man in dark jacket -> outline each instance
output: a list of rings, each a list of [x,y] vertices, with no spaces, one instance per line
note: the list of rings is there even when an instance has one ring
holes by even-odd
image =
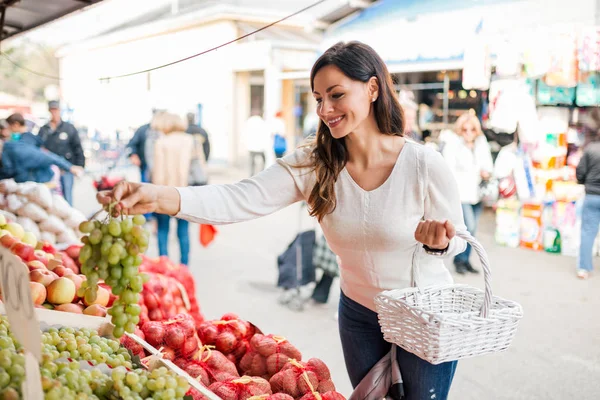
[[[62,157],[40,148],[40,142],[36,136],[27,131],[25,120],[21,114],[13,114],[7,118],[7,122],[11,130],[11,136],[4,145],[2,151],[2,170],[0,174],[3,179],[8,178],[12,178],[17,182],[21,182],[32,181],[40,183],[45,183],[50,181],[53,176],[52,165],[56,165],[64,171],[80,176],[83,172],[83,168],[73,165]]]
[[[196,124],[195,119],[195,113],[187,113],[188,127],[186,132],[190,134],[196,134],[200,135],[203,139],[203,150],[206,162],[208,161],[210,153],[210,144],[209,137],[207,131]]]
[[[595,141],[586,146],[579,164],[576,170],[576,174],[578,182],[585,185],[585,197],[582,212],[580,255],[579,253],[577,276],[582,279],[588,278],[593,268],[592,257],[593,245],[599,229],[600,221],[600,141]]]
[[[85,158],[77,129],[71,124],[62,120],[60,113],[60,105],[58,101],[49,101],[49,109],[51,116],[51,121],[40,129],[39,135],[42,139],[45,148],[58,155],[63,157],[72,164],[81,167],[85,167]],[[61,183],[64,196],[68,203],[72,205],[72,194],[74,179],[73,174],[69,172],[63,172],[61,176]]]

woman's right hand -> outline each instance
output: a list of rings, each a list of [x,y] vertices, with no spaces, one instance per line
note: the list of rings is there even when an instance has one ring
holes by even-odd
[[[124,181],[120,181],[112,190],[99,192],[97,195],[98,202],[103,205],[108,205],[112,203],[116,203],[113,209],[116,213],[123,213],[128,215],[143,214],[154,212],[170,215],[175,215],[179,212],[180,204],[179,192],[173,187],[169,187],[143,183],[135,183]]]

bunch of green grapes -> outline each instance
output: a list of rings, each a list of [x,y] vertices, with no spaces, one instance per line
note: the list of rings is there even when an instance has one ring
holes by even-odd
[[[138,304],[139,294],[142,290],[145,276],[138,271],[143,260],[141,254],[147,250],[149,242],[149,233],[142,227],[146,221],[143,215],[136,215],[132,217],[109,218],[104,221],[84,221],[79,228],[82,233],[87,235],[82,237],[83,246],[80,251],[81,273],[85,275],[87,279],[82,285],[78,294],[90,303],[96,299],[98,283],[102,279],[111,289],[113,294],[118,297],[108,311],[115,327],[113,333],[116,338],[120,337],[126,332],[133,333],[138,322],[141,309]]]

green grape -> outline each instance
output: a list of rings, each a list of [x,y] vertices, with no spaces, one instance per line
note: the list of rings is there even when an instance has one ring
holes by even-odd
[[[132,228],[131,233],[134,239],[136,240],[143,236],[144,234],[144,230],[141,226],[137,226],[137,225]]]
[[[133,333],[135,332],[136,324],[131,321],[128,321],[124,326],[125,331],[129,333]]]
[[[97,298],[97,287],[90,287],[85,290],[84,299],[84,300],[87,304],[91,304],[95,302]]]
[[[140,226],[145,224],[146,222],[146,220],[144,216],[142,215],[135,215],[132,220],[133,224],[136,225]]]
[[[138,293],[142,291],[143,287],[143,280],[141,276],[137,275],[131,278],[129,286],[133,291]]]
[[[114,219],[109,222],[108,227],[108,232],[114,237],[118,237],[120,236],[122,232],[120,223],[116,220]]]
[[[137,256],[140,252],[139,246],[136,244],[132,243],[128,245],[127,250],[128,254],[132,256]]]
[[[96,228],[90,233],[89,238],[90,244],[94,245],[98,244],[102,241],[103,235],[101,231],[101,230]]]
[[[91,221],[83,221],[79,226],[80,233],[87,234],[91,233],[94,229],[95,227],[93,222]]]
[[[139,297],[138,293],[135,293],[129,290],[124,290],[121,296],[122,299],[125,304],[134,304],[138,303],[139,299]]]
[[[104,256],[108,256],[110,253],[112,246],[112,241],[110,242],[102,242],[101,249],[100,247],[101,255]],[[109,236],[104,236],[107,237],[111,237]]]
[[[138,238],[137,237],[137,242],[140,247],[144,247],[148,246],[149,242],[149,237],[145,234]]]
[[[120,296],[123,291],[124,291],[124,287],[120,285],[116,285],[111,288],[112,289],[112,293],[116,296]]]
[[[123,270],[119,267],[118,266],[110,268],[110,276],[115,279],[117,280],[121,278]],[[110,284],[108,285],[113,286],[115,285],[110,285]]]
[[[92,254],[92,248],[91,246],[86,244],[80,249],[79,260],[82,263],[84,263],[91,258]]]
[[[130,255],[129,255],[128,256],[123,259],[122,258],[121,265],[124,267],[132,267],[135,261],[135,257]]]
[[[109,264],[107,260],[106,259],[102,259],[98,261],[96,265],[99,270],[104,270],[108,269]]]
[[[131,278],[137,275],[138,271],[138,270],[137,266],[132,266],[134,265],[130,266],[127,266],[123,268],[122,276],[127,278]]]
[[[113,330],[113,335],[115,338],[119,338],[123,336],[124,332],[124,328],[121,326],[115,326]]]
[[[139,316],[141,312],[141,308],[139,304],[128,304],[126,307],[125,312],[131,316]]]
[[[121,260],[120,255],[113,254],[110,254],[109,258],[108,256],[108,263],[111,265],[115,265],[119,264],[120,260]]]
[[[129,218],[127,218],[122,221],[121,222],[121,229],[123,234],[127,234],[130,233],[133,227],[133,220]]]
[[[118,327],[124,327],[128,321],[128,317],[127,314],[121,314],[117,316],[115,316],[112,320],[113,324]]]

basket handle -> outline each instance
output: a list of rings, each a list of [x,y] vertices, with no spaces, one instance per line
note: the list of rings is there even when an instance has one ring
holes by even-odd
[[[482,245],[469,233],[466,231],[457,231],[455,236],[463,239],[472,246],[472,247],[479,256],[484,273],[484,281],[485,289],[484,300],[480,312],[480,317],[487,318],[492,300],[491,270],[489,260],[486,252]],[[419,287],[417,277],[419,273],[419,266],[420,255],[422,252],[422,246],[419,242],[413,255],[411,277],[411,287]]]

